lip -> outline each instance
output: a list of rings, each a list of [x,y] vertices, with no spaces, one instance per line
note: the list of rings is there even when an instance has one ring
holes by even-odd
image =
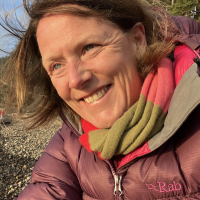
[[[79,101],[81,101],[87,104],[88,104],[88,103],[85,102],[84,98],[88,98],[92,96],[96,93],[107,87],[107,89],[106,94],[105,94],[100,98],[96,101],[91,103],[89,103],[90,104],[95,103],[104,97],[108,92],[110,90],[111,84],[110,84],[103,86],[97,89],[93,92],[86,96],[82,97]]]

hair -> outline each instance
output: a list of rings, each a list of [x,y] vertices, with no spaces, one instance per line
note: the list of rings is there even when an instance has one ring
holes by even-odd
[[[175,36],[179,34],[179,32],[173,25],[169,18],[168,14],[163,10],[157,7],[153,7],[144,0],[37,0],[31,1],[27,0],[23,0],[23,6],[30,17],[30,21],[27,30],[22,31],[11,26],[7,18],[5,20],[5,25],[0,24],[14,35],[14,36],[19,38],[18,44],[10,57],[7,67],[7,71],[4,79],[9,82],[10,88],[10,94],[8,100],[9,107],[13,102],[17,102],[18,112],[21,112],[24,105],[31,104],[34,109],[33,114],[29,117],[32,121],[32,123],[29,127],[29,129],[37,127],[46,124],[57,117],[61,113],[67,112],[74,121],[79,117],[59,96],[53,86],[49,77],[42,64],[42,58],[37,43],[36,32],[38,23],[43,16],[48,13],[57,14],[70,14],[83,17],[99,17],[112,22],[125,32],[131,29],[137,22],[141,22],[145,28],[147,44],[146,52],[137,54],[138,71],[143,81],[150,72],[155,69],[161,59],[169,55],[174,47]],[[90,9],[80,9],[76,6],[73,7],[73,4],[85,7]]]

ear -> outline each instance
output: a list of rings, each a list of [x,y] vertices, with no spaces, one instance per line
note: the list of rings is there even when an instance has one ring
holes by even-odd
[[[132,41],[139,49],[141,47],[142,49],[146,48],[147,44],[146,38],[145,29],[142,23],[140,22],[136,23],[131,29],[130,31],[129,29],[129,33]]]

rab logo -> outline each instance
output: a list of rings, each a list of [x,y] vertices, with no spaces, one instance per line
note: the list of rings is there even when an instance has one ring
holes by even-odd
[[[158,186],[154,186],[153,184],[147,184],[145,183],[149,190],[154,190],[161,193],[166,192],[177,191],[181,190],[182,186],[181,188],[181,184],[177,183],[174,181],[173,180],[173,184],[166,185],[164,182],[157,182],[158,184]]]

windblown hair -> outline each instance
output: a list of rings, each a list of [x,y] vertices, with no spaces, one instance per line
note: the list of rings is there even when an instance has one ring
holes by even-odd
[[[31,115],[32,123],[29,129],[37,127],[46,124],[60,114],[67,112],[70,117],[75,120],[79,117],[59,96],[53,86],[49,77],[42,64],[42,58],[37,44],[36,33],[39,20],[47,13],[62,14],[70,14],[83,17],[98,17],[115,23],[119,28],[125,32],[132,28],[137,22],[141,22],[145,27],[147,43],[147,47],[146,52],[140,53],[137,54],[138,71],[143,81],[148,74],[148,73],[155,69],[161,59],[169,55],[174,47],[175,36],[179,34],[179,32],[172,24],[167,13],[161,9],[151,6],[144,0],[29,0],[23,0],[23,5],[25,9],[30,17],[30,22],[27,30],[23,31],[18,30],[9,24],[9,20],[5,19],[5,25],[2,25],[14,35],[19,38],[19,42],[16,48],[12,53],[8,65],[5,80],[10,84],[10,95],[8,99],[8,105],[10,105],[14,102],[17,102],[18,110],[19,112],[27,102],[31,102],[35,112]],[[74,4],[83,6],[90,9],[80,9],[72,4]]]

